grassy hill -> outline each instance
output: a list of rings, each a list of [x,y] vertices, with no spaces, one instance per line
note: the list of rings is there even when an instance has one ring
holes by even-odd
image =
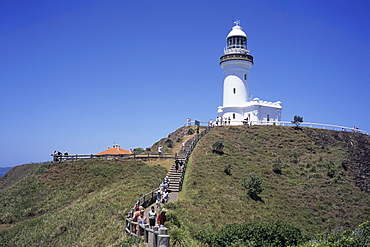
[[[205,228],[216,229],[231,223],[259,222],[259,221],[287,223],[298,227],[306,234],[312,235],[339,227],[343,229],[356,228],[360,223],[370,220],[369,172],[370,164],[370,137],[363,134],[316,129],[304,129],[297,130],[292,127],[272,126],[222,126],[214,129],[201,139],[191,156],[183,189],[178,202],[172,205],[174,214],[187,216],[181,218],[189,227],[190,232],[196,233]],[[248,180],[253,172],[262,179],[263,191],[260,195],[260,200],[254,200],[248,196],[243,184],[244,179]],[[222,155],[212,152],[212,144],[217,141],[223,142],[224,146]],[[224,170],[226,165],[231,165],[231,175],[227,175]]]
[[[211,232],[231,223],[272,222],[291,224],[301,229],[307,235],[322,233],[331,228],[354,229],[361,223],[370,220],[370,178],[370,137],[363,134],[304,128],[297,130],[292,127],[272,126],[221,126],[213,129],[199,141],[190,158],[182,191],[177,202],[167,205],[170,209],[169,215],[170,219],[171,242],[174,243],[183,236],[192,237],[204,232]],[[0,180],[0,246],[114,246],[127,238],[124,232],[124,217],[139,197],[157,186],[172,164],[170,160],[133,161],[123,160],[85,160],[76,162],[32,164],[15,167]],[[152,151],[160,144],[165,146],[165,152],[177,152],[181,146],[181,141],[191,137],[186,135],[188,128],[181,128],[153,145]],[[263,190],[259,197],[252,199],[243,185],[253,173],[262,179]],[[221,142],[224,146],[222,154],[212,151],[212,144],[217,141]],[[182,246],[203,246],[194,239]],[[231,174],[224,171],[227,165],[231,165]]]
[[[58,163],[34,164],[21,166],[14,168],[8,173],[0,191],[0,246],[108,246],[119,242],[126,238],[124,231],[124,218],[138,198],[145,193],[156,187],[167,173],[167,169],[159,165],[148,165],[140,161],[120,161],[87,160],[83,161]],[[16,180],[12,183],[6,182]]]

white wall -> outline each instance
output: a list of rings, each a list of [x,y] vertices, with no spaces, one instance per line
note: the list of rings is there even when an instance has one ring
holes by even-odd
[[[221,66],[224,70],[223,107],[240,107],[244,106],[246,101],[248,101],[248,79],[249,69],[253,66],[250,62],[239,60],[234,60],[230,61],[222,62]]]

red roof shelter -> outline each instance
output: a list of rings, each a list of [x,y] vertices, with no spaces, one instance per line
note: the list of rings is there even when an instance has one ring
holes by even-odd
[[[133,153],[131,151],[120,148],[120,146],[118,145],[113,145],[113,147],[101,152],[94,155],[117,155],[121,154],[128,155]]]

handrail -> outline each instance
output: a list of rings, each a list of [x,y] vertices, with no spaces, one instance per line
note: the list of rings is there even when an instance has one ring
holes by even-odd
[[[267,120],[259,121],[243,121],[239,121],[231,120],[231,121],[226,123],[222,121],[217,123],[215,122],[213,123],[213,127],[221,126],[236,125],[270,125],[291,126],[295,126],[298,124],[299,126],[313,128],[318,127],[316,128],[331,129],[337,131],[348,131],[357,133],[368,134],[368,132],[364,130],[359,129],[356,127],[347,127],[338,125],[328,124],[315,123],[305,122],[298,122],[297,124],[291,121],[265,121]]]
[[[188,142],[190,141],[190,145],[185,145],[186,153],[184,160],[184,167],[179,180],[179,191],[181,191],[184,178],[184,176],[187,166],[187,162],[190,155],[198,141],[206,134],[210,131],[211,127],[207,127],[198,134],[191,138]]]
[[[168,233],[168,229],[165,227],[158,228],[158,226],[153,227],[153,229],[149,228],[149,224],[145,224],[143,225],[133,221],[133,217],[134,213],[136,207],[140,206],[147,207],[155,202],[156,198],[156,192],[160,188],[156,188],[151,191],[145,194],[140,198],[137,201],[131,211],[127,214],[125,231],[129,234],[133,236],[140,237],[144,237],[144,241],[148,246],[157,247],[161,246],[166,247],[170,247],[170,236]],[[181,174],[179,182],[179,189],[181,192],[185,171],[186,171],[187,163],[189,157],[192,151],[197,143],[204,135],[210,131],[210,127],[208,127],[187,141],[187,143],[190,142],[190,145],[186,145],[185,148],[186,154],[184,158],[184,167]]]
[[[144,237],[144,241],[148,246],[157,247],[161,246],[166,247],[170,247],[170,237],[168,234],[168,230],[166,227],[162,227],[154,226],[152,230],[148,224],[139,224],[138,222],[134,222],[133,219],[134,212],[136,207],[141,206],[146,207],[154,203],[156,199],[156,192],[160,188],[157,188],[143,195],[142,197],[138,199],[134,206],[128,214],[125,220],[125,231],[132,236],[139,237]]]

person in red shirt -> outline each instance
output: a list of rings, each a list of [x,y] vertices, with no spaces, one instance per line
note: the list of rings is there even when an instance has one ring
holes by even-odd
[[[166,216],[166,212],[169,211],[165,208],[163,208],[161,212],[162,213],[158,215],[157,220],[158,226],[164,226],[164,222],[165,223],[167,219]]]

